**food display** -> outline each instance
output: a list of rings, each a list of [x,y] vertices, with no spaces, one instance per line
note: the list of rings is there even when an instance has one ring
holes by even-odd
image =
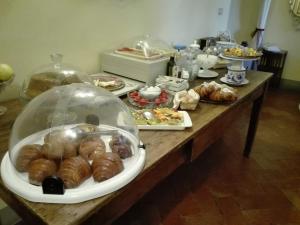
[[[181,113],[174,109],[168,108],[155,108],[157,109],[150,110],[144,109],[146,110],[136,110],[132,112],[133,115],[135,119],[137,125],[178,125],[183,123],[183,116]],[[150,115],[152,116],[146,116],[148,115],[146,114]]]
[[[161,90],[160,94],[155,98],[154,99],[150,98],[150,99],[145,96],[143,97],[141,93],[138,91],[129,92],[128,95],[128,99],[131,104],[138,107],[145,108],[164,107],[165,107],[169,106],[172,100],[172,96],[165,91],[166,90]]]
[[[71,132],[79,128],[87,125],[86,124],[73,127],[68,130],[54,130],[48,133],[44,138],[44,144],[42,145],[35,144],[22,146],[16,160],[17,170],[21,172],[28,172],[29,180],[30,183],[36,185],[41,185],[43,179],[48,176],[57,175],[64,181],[66,188],[74,188],[78,186],[83,182],[90,177],[91,173],[90,162],[98,158],[102,155],[112,156],[106,152],[106,147],[105,143],[97,133],[93,132],[82,133],[74,138]],[[125,136],[118,134],[113,134],[109,143],[110,149],[114,154],[113,158],[118,164],[118,172],[114,171],[106,171],[102,173],[118,174],[123,167],[121,159],[124,159],[132,156],[131,143]],[[63,161],[59,165],[58,172],[56,164],[62,157]],[[97,178],[99,181],[105,180]]]
[[[79,83],[88,82],[88,78],[85,74],[75,67],[67,64],[62,64],[63,55],[59,54],[51,54],[51,59],[52,63],[41,67],[32,72],[31,76],[27,77],[24,82],[20,95],[23,100],[29,100],[52,88],[57,86],[66,85],[74,83]]]
[[[195,87],[194,89],[200,96],[200,101],[205,101],[217,103],[229,103],[235,101],[237,98],[237,90],[226,85],[222,85],[217,83],[214,81],[211,82],[205,82],[199,86]]]
[[[200,98],[199,94],[192,89],[188,90],[190,91],[181,91],[176,93],[173,101],[174,105],[173,108],[178,109],[179,107],[183,110],[195,110],[198,104]]]
[[[82,84],[72,84],[53,88],[41,94],[31,101],[28,104],[16,119],[10,136],[9,150],[5,155],[1,164],[1,177],[6,187],[17,195],[29,201],[51,203],[78,203],[99,197],[115,191],[123,187],[136,177],[143,168],[145,160],[145,150],[140,144],[138,128],[135,123],[130,110],[124,102],[107,90],[90,85]],[[70,113],[75,114],[71,121],[68,117]]]
[[[110,75],[106,74],[101,74],[99,75],[92,75],[91,77],[95,86],[104,88],[110,91],[113,91],[118,90],[124,87],[125,87],[125,83],[122,79],[115,76]]]
[[[60,73],[52,72],[46,72],[44,73],[40,73],[32,75],[30,79],[28,87],[26,91],[27,95],[32,98],[48,90],[53,87],[57,86],[70,84],[73,83],[80,83],[82,82],[78,77],[77,75],[71,75],[73,76],[67,78],[61,74]]]
[[[252,48],[246,48],[234,47],[236,48],[231,48],[225,49],[223,54],[226,56],[230,57],[245,58],[254,58],[259,57],[263,54]]]
[[[134,58],[145,60],[155,60],[164,57],[169,56],[177,51],[165,42],[161,40],[155,38],[149,35],[141,35],[143,36],[138,36],[124,42],[120,45],[120,47],[116,49],[114,53],[117,54]]]
[[[158,52],[153,51],[155,50],[148,50],[147,54],[145,56],[145,52],[143,50],[134,48],[124,47],[119,49],[118,49],[114,52],[123,55],[129,56],[142,59],[157,59],[161,57],[163,56]]]

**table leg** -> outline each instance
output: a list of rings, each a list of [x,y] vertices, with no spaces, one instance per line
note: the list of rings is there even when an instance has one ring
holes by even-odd
[[[251,153],[252,147],[256,132],[258,123],[259,116],[264,98],[268,86],[267,82],[264,87],[264,91],[263,92],[258,98],[254,100],[252,108],[251,113],[250,121],[247,134],[245,147],[244,149],[244,153],[243,153],[245,157],[249,157],[250,153]]]

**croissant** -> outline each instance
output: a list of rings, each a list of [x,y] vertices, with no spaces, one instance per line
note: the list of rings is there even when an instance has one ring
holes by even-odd
[[[54,161],[42,158],[38,159],[37,159],[31,162],[28,169],[29,177],[29,182],[32,184],[37,185],[41,185],[41,184],[46,177],[50,176],[55,175],[57,168],[57,167]]]
[[[222,88],[220,92],[221,96],[222,94],[223,101],[235,101],[237,98],[237,94],[232,89],[226,88]]]
[[[201,97],[203,98],[208,97],[212,90],[208,87],[207,83],[206,82],[202,84],[201,85],[194,88],[195,92],[197,92],[200,96]]]
[[[61,130],[54,130],[47,134],[44,138],[43,152],[45,156],[49,159],[57,159],[68,158],[73,157],[77,155],[77,150],[79,145],[79,141],[75,138],[69,137],[67,136],[65,131]]]
[[[217,102],[222,101],[223,101],[223,98],[220,91],[215,91],[213,92],[209,95],[209,99],[213,101],[219,101]]]
[[[85,159],[80,156],[76,156],[78,157],[73,157],[65,159],[61,164],[58,172],[58,176],[64,181],[64,184],[66,188],[73,188],[78,186],[84,181],[91,176],[91,169],[89,164]]]
[[[16,168],[19,172],[23,172],[27,171],[29,165],[31,161],[44,157],[41,150],[42,146],[38,144],[32,144],[30,145],[24,145],[20,150],[16,160]]]
[[[116,153],[121,157],[119,158],[124,159],[132,156],[131,147],[131,145],[128,139],[122,135],[114,135],[109,143],[110,147],[112,151],[112,152]]]
[[[121,172],[124,168],[122,161],[118,155],[119,154],[108,152],[101,154],[97,154],[97,155],[94,159],[92,165],[93,177],[95,181],[100,182],[108,179],[116,175]]]
[[[106,149],[104,141],[99,137],[93,136],[95,137],[90,136],[92,137],[88,137],[82,140],[79,147],[79,153],[84,159],[88,160],[92,160],[94,151],[95,152],[105,152],[105,148]]]

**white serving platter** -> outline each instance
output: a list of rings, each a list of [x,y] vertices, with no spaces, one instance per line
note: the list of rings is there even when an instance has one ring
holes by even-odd
[[[13,192],[27,200],[34,202],[71,204],[72,203],[78,203],[106,195],[115,191],[123,187],[136,177],[144,167],[145,159],[146,156],[145,149],[139,147],[139,141],[130,133],[124,130],[118,128],[105,125],[100,125],[99,128],[109,130],[117,130],[123,135],[131,141],[133,156],[123,160],[124,170],[115,176],[103,182],[97,182],[91,177],[85,181],[78,187],[69,189],[65,189],[65,193],[62,195],[48,194],[44,194],[41,186],[36,186],[29,183],[28,177],[28,173],[21,173],[16,170],[12,162],[16,159],[18,152],[22,145],[35,143],[38,144],[42,144],[44,136],[49,132],[49,129],[38,132],[20,141],[11,151],[11,159],[8,152],[5,155],[1,163],[1,177],[6,187]],[[108,138],[110,137],[101,136],[107,147],[107,151],[110,151],[108,147]],[[73,127],[75,125],[69,125]]]
[[[183,111],[177,111],[183,115],[183,122],[181,124],[175,125],[137,125],[138,129],[143,130],[184,130],[186,128],[192,127],[192,122],[190,117],[188,113],[189,112]]]
[[[243,61],[255,61],[259,60],[261,56],[253,57],[239,57],[231,56],[227,56],[221,53],[219,56],[220,57],[224,59],[230,60]]]

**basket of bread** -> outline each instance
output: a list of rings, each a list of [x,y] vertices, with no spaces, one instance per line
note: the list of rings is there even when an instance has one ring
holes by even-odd
[[[184,91],[177,92],[174,97],[173,104],[174,102],[173,108],[178,109],[180,106],[180,109],[185,110],[195,110],[198,104],[200,97],[198,93],[195,90],[191,89],[188,91],[184,90]]]
[[[205,82],[200,85],[195,87],[194,91],[199,94],[200,98],[200,101],[204,102],[219,103],[230,103],[236,101],[238,96],[237,94],[237,90],[233,88],[223,84],[219,84],[214,81],[210,81],[212,82]]]

